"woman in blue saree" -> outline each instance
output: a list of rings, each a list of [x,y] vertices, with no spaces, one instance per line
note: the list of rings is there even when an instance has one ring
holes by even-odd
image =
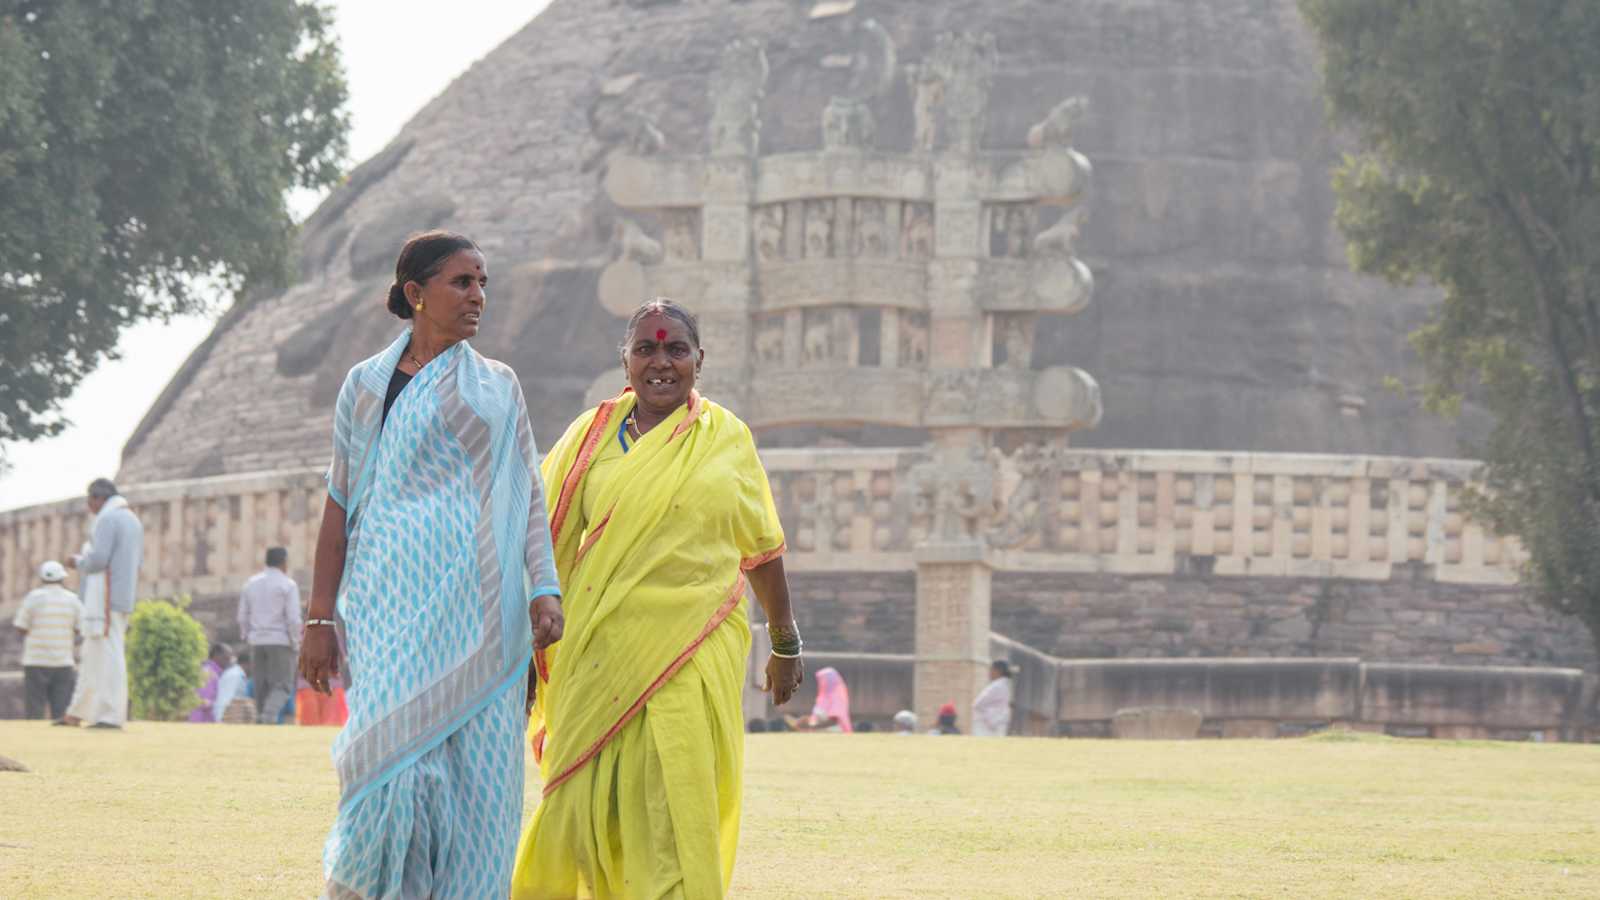
[[[521,823],[530,659],[535,649],[560,639],[563,624],[534,438],[519,382],[509,367],[480,356],[466,341],[478,332],[488,278],[483,255],[469,239],[442,231],[414,236],[400,253],[388,308],[411,325],[382,352],[352,368],[337,400],[327,499],[317,549],[300,671],[314,689],[325,693],[335,673],[345,676],[349,717],[332,748],[342,790],[338,814],[324,851],[325,896],[335,898],[506,897]]]

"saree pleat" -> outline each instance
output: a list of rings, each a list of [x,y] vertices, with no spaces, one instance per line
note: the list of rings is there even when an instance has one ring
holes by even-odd
[[[692,394],[690,404],[646,434],[624,458],[605,448],[633,400],[627,394],[580,418],[546,458],[558,566],[565,587],[566,637],[546,654],[531,734],[545,780],[544,797],[522,841],[512,890],[515,898],[721,898],[730,883],[737,845],[742,784],[741,692],[750,640],[741,563],[774,556],[783,546],[782,530],[748,429],[727,411]],[[586,477],[602,452],[608,454],[593,484]]]

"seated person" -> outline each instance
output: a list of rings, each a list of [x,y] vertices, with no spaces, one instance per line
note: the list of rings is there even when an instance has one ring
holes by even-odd
[[[817,696],[811,715],[804,717],[785,717],[791,728],[803,731],[825,731],[849,733],[853,731],[849,710],[849,692],[841,674],[834,668],[828,667],[816,672]]]

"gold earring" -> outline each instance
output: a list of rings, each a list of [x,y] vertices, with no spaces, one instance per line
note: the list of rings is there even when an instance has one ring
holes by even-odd
[[[419,312],[424,309],[424,302],[419,300],[416,305],[416,310]]]

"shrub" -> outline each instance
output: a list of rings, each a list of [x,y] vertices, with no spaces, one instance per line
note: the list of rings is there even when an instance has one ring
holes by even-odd
[[[179,597],[174,600],[150,599],[138,601],[130,617],[127,636],[127,659],[132,716],[139,719],[170,721],[184,718],[200,702],[196,692],[203,682],[201,666],[207,654],[207,641],[203,627],[187,611],[189,597]]]

